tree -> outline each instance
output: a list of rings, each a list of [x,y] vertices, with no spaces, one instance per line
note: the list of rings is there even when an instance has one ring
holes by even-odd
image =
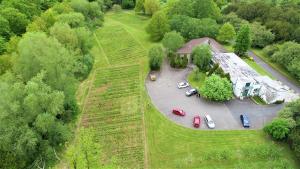
[[[257,22],[253,22],[255,23],[250,24],[251,33],[250,33],[253,47],[257,47],[262,48],[273,42],[275,38],[275,35],[269,30],[264,26]]]
[[[201,91],[202,95],[206,98],[210,100],[217,101],[224,101],[229,100],[232,98],[233,94],[232,90],[232,86],[229,80],[225,78],[221,78],[220,76],[214,74],[209,77],[205,79],[204,85]]]
[[[156,13],[160,8],[160,4],[158,0],[145,0],[144,4],[145,12],[147,15],[152,15]]]
[[[248,25],[244,25],[240,30],[237,35],[234,47],[234,51],[237,55],[244,56],[245,56],[246,52],[247,52],[251,45],[250,33],[250,29]]]
[[[181,47],[184,43],[184,38],[180,35],[181,34],[175,31],[171,31],[173,32],[169,32],[165,34],[163,39],[162,42],[163,46],[167,49],[169,53],[174,52]]]
[[[135,5],[133,0],[122,0],[122,4],[121,5],[123,9],[130,9],[134,7],[134,5]]]
[[[236,34],[236,33],[233,26],[229,23],[228,22],[226,23],[220,28],[219,33],[217,37],[217,38],[220,42],[227,43],[231,42],[234,38]]]
[[[300,66],[299,68],[300,62],[300,57],[299,59],[300,53],[300,44],[293,42],[286,42],[280,47],[279,51],[275,52],[272,56],[273,60],[274,60],[278,63],[281,64],[291,73],[297,78],[300,79]]]
[[[218,19],[221,15],[220,10],[216,4],[213,0],[196,0],[195,2],[194,0],[193,6],[196,18],[207,18]]]
[[[169,27],[168,22],[166,15],[162,12],[158,12],[154,14],[149,23],[146,29],[146,31],[150,34],[150,38],[154,41],[158,41],[162,39],[165,33],[169,31]]]
[[[150,49],[148,53],[149,62],[149,66],[151,70],[159,70],[163,61],[164,54],[161,46],[160,45],[156,45],[151,48]]]
[[[78,40],[77,36],[75,32],[68,24],[61,23],[57,23],[52,27],[50,29],[50,35],[56,38],[61,44],[65,45],[65,47],[71,51],[75,51],[75,50],[78,46]]]
[[[227,23],[228,22],[234,26],[235,30],[235,31],[239,31],[242,26],[250,23],[246,20],[240,18],[234,13],[230,13],[228,14],[223,16],[222,19],[223,23]]]
[[[0,26],[1,24],[0,29],[0,36],[4,37],[4,38],[8,39],[11,33],[11,32],[8,20],[4,18],[4,17],[0,15]]]
[[[84,25],[84,17],[81,13],[73,12],[69,12],[71,13],[62,14],[58,16],[57,21],[58,22],[69,24],[72,28],[79,27]]]
[[[12,8],[4,8],[6,9],[1,9],[0,13],[9,23],[10,30],[15,34],[18,35],[20,35],[26,31],[26,26],[28,25],[29,21],[26,16],[25,14],[21,13],[16,9]]]
[[[145,10],[144,6],[145,0],[136,0],[136,4],[134,9],[136,13],[141,12],[143,12],[144,14]]]
[[[289,124],[287,120],[278,118],[274,120],[266,126],[264,127],[264,131],[271,135],[274,139],[279,140],[281,140],[287,138],[287,137],[290,132]]]
[[[4,53],[6,50],[6,40],[2,37],[0,35],[0,55]]]
[[[0,127],[0,144],[1,160],[6,159],[9,157],[14,159],[7,159],[13,161],[13,163],[7,166],[17,166],[17,168],[24,168],[33,164],[34,161],[41,162],[35,165],[52,163],[55,159],[55,150],[70,137],[70,132],[68,127],[58,117],[65,113],[64,108],[64,95],[62,92],[54,90],[44,82],[46,72],[39,73],[25,84],[19,81],[10,74],[6,74],[4,80],[1,80],[0,87],[1,94],[0,109],[1,114],[0,118],[1,122]]]
[[[193,49],[192,53],[193,63],[198,67],[200,71],[206,71],[210,68],[210,64],[212,56],[212,54],[209,46],[207,45],[202,45]]]
[[[196,17],[194,10],[193,3],[193,1],[191,0],[178,0],[180,1],[175,1],[174,4],[171,5],[169,9],[168,14],[170,16],[178,15],[182,15],[192,17]]]
[[[11,56],[7,55],[4,55],[0,56],[0,76],[6,72],[8,70],[12,68]]]

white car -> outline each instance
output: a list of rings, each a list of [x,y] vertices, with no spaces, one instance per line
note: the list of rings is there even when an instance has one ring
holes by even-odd
[[[180,89],[184,88],[189,87],[189,84],[186,82],[182,82],[178,83],[178,88]]]
[[[206,123],[208,127],[208,128],[213,129],[215,128],[215,124],[211,117],[209,115],[205,115],[205,119],[204,117]]]

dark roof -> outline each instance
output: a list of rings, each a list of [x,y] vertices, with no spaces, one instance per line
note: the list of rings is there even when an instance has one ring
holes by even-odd
[[[203,38],[195,39],[191,40],[188,42],[181,48],[176,52],[179,54],[191,54],[194,47],[195,47],[202,44],[208,44],[209,41],[210,43],[210,45],[213,51],[216,52],[226,52],[226,51],[218,42],[211,38],[205,37]]]

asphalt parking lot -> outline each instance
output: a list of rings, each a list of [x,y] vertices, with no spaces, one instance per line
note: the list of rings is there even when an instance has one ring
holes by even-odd
[[[199,129],[208,129],[203,120],[204,114],[209,114],[213,119],[216,124],[216,130],[239,130],[244,129],[241,124],[239,117],[241,113],[247,114],[249,116],[251,124],[251,129],[261,129],[266,123],[270,121],[276,116],[278,111],[282,108],[283,105],[257,105],[250,100],[240,100],[234,99],[228,102],[222,103],[218,103],[205,100],[205,99],[194,96],[190,97],[186,97],[185,92],[190,88],[180,89],[177,88],[177,82],[186,81],[188,75],[192,70],[191,68],[181,69],[179,70],[171,68],[166,61],[165,61],[160,72],[156,72],[157,80],[152,82],[148,77],[145,84],[149,95],[157,109],[168,118],[178,124],[190,128],[194,128],[192,123],[194,116],[199,115],[201,116],[201,125]],[[173,108],[180,108],[186,111],[186,116],[182,117],[176,116],[171,112]]]

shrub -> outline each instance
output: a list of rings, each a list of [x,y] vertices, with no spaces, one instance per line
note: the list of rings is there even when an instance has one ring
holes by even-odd
[[[234,28],[230,23],[226,23],[220,28],[217,38],[220,42],[227,43],[232,41],[236,35],[236,33]]]
[[[289,125],[287,120],[279,118],[274,120],[273,121],[264,127],[264,131],[271,135],[274,139],[279,140],[281,140],[287,138],[287,137],[290,132],[290,130]]]
[[[154,41],[160,41],[169,30],[169,26],[167,16],[162,12],[156,12],[152,17],[149,23],[146,28],[146,31],[150,34],[150,38]]]
[[[156,45],[151,48],[150,49],[148,54],[149,60],[149,66],[151,70],[159,70],[163,61],[163,54],[164,56],[163,52],[162,47],[158,45]]]
[[[206,78],[202,91],[201,91],[203,96],[208,99],[210,100],[217,101],[224,101],[229,100],[231,99],[233,95],[232,86],[229,80],[225,78],[221,78],[220,76],[213,74],[215,75],[209,76],[211,77]]]
[[[165,34],[163,39],[162,42],[163,46],[167,49],[169,53],[174,52],[182,46],[184,42],[184,38],[180,35],[181,34],[175,31],[171,31],[173,32],[169,32]]]
[[[188,60],[187,56],[182,57],[178,56],[174,56],[170,58],[170,63],[171,67],[176,68],[186,68],[188,64]]]
[[[121,5],[123,9],[130,9],[134,7],[134,5],[135,5],[133,0],[122,0],[122,1]]]
[[[249,26],[245,25],[240,29],[240,30],[237,35],[234,47],[234,51],[237,55],[241,56],[245,56],[246,52],[247,52],[251,45],[250,33],[250,29]]]
[[[112,7],[112,10],[115,12],[120,12],[122,8],[121,7],[120,5],[116,4],[115,3]]]
[[[265,54],[270,57],[276,52],[279,50],[278,46],[276,45],[270,45],[266,46],[263,50],[264,54]]]

